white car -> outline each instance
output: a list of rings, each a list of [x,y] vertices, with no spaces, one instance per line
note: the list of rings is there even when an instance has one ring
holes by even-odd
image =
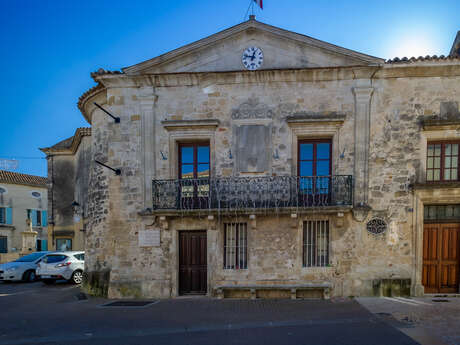
[[[36,271],[38,276],[42,279],[45,284],[52,284],[57,280],[65,279],[75,284],[79,284],[83,282],[84,260],[84,251],[66,251],[64,252],[54,252],[46,255],[39,264]]]
[[[44,255],[51,253],[48,251],[44,251],[40,252],[35,252],[22,257],[12,262],[6,263],[0,265],[0,281],[25,281],[32,282],[37,279],[36,270],[38,262],[42,259]]]

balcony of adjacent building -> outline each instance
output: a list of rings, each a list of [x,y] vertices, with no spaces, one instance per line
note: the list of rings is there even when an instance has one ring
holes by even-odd
[[[353,201],[353,179],[351,175],[329,175],[327,176],[308,176],[304,177],[292,176],[246,177],[229,177],[189,178],[162,180],[153,180],[153,207],[154,213],[201,213],[205,212],[214,213],[284,213],[301,213],[307,211],[329,210],[335,212],[352,208]]]

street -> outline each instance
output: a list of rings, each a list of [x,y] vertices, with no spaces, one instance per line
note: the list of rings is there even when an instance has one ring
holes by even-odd
[[[329,301],[315,300],[220,300],[201,297],[194,297],[155,301],[145,306],[127,307],[114,307],[102,306],[112,301],[106,299],[87,297],[80,293],[79,287],[65,283],[46,286],[40,282],[30,284],[20,283],[0,283],[0,303],[2,312],[0,318],[0,344],[124,344],[265,344],[393,344],[418,344],[382,318],[372,314],[353,299],[337,299]]]

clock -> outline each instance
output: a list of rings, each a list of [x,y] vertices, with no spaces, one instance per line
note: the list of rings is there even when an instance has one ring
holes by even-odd
[[[248,47],[248,48],[244,50],[242,57],[242,62],[246,69],[251,70],[256,70],[261,67],[261,66],[263,62],[263,53],[261,49],[257,47],[253,46],[254,47]]]

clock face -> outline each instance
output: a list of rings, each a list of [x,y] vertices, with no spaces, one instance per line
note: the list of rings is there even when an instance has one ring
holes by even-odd
[[[261,67],[261,66],[263,62],[263,53],[261,49],[257,47],[248,47],[243,53],[242,58],[242,62],[246,69],[251,70],[255,70]]]

